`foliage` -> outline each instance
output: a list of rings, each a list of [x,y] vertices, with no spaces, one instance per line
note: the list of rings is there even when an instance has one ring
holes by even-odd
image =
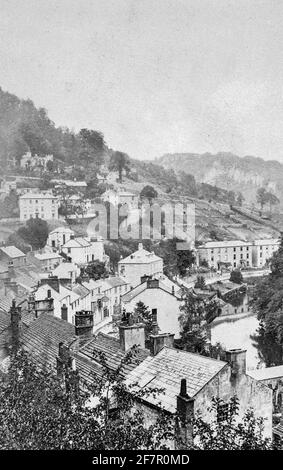
[[[43,248],[46,244],[47,239],[49,231],[48,230],[48,225],[46,221],[39,218],[32,218],[27,221],[25,226],[18,229],[16,233],[24,242],[32,246],[33,250],[37,250]]]
[[[177,346],[188,351],[206,355],[211,355],[220,352],[212,346],[209,341],[208,331],[207,327],[209,322],[218,315],[219,306],[216,300],[203,300],[202,298],[195,295],[191,292],[187,290],[184,301],[180,307],[181,314],[179,318],[181,329],[180,340]]]
[[[242,284],[243,282],[243,278],[242,274],[240,270],[232,270],[230,276],[230,281],[235,283],[238,284]]]
[[[111,159],[109,165],[109,170],[112,171],[117,171],[119,175],[119,182],[122,183],[123,170],[124,171],[129,172],[130,168],[130,160],[127,154],[124,153],[119,151],[117,151],[112,154]]]
[[[130,351],[115,371],[110,370],[102,354],[101,361],[103,365],[103,376],[101,380],[94,379],[91,385],[84,384],[84,388],[79,392],[72,379],[77,376],[71,371],[67,374],[65,383],[47,368],[39,369],[29,359],[24,352],[20,351],[12,357],[8,375],[0,381],[0,449],[16,450],[77,449],[84,450],[159,449],[166,448],[164,441],[167,436],[173,435],[173,428],[162,413],[155,425],[146,425],[145,418],[141,411],[134,408],[133,395],[137,398],[153,393],[157,395],[161,391],[157,389],[150,389],[131,395],[121,378],[120,371],[126,363],[135,360],[135,350]],[[116,403],[113,411],[113,402]]]
[[[158,194],[156,190],[151,186],[150,185],[146,185],[142,190],[140,194],[141,199],[142,198],[145,198],[149,200],[149,202],[152,202],[152,200],[157,198]]]
[[[152,312],[142,301],[138,301],[134,309],[134,318],[138,319],[145,324],[145,337],[147,341],[149,336],[152,332],[153,328],[153,319]]]
[[[10,192],[0,204],[0,218],[4,218],[15,217],[19,216],[19,212],[18,197],[16,191],[12,190]]]
[[[196,288],[202,289],[202,290],[206,288],[206,284],[205,279],[203,276],[199,276],[198,274],[197,279],[194,286]]]
[[[220,398],[213,398],[210,410],[214,418],[208,423],[202,419],[201,414],[196,417],[194,421],[194,435],[196,439],[195,449],[202,450],[271,450],[272,446],[270,440],[264,437],[263,431],[264,429],[264,422],[263,418],[256,418],[252,409],[247,410],[242,420],[238,420],[239,410],[239,401],[236,397],[232,397],[226,405],[228,406],[227,419],[223,420],[217,420],[217,413],[220,406],[225,404]]]
[[[81,268],[81,276],[85,274],[86,275],[90,278],[96,280],[103,278],[108,276],[108,271],[106,270],[105,263],[98,260],[91,261],[85,268]]]
[[[259,188],[256,195],[256,199],[259,204],[260,204],[261,210],[263,210],[264,205],[269,204],[270,206],[270,212],[273,205],[279,204],[280,200],[271,192],[267,191],[264,187],[260,187],[262,188]]]
[[[105,149],[105,143],[103,133],[85,128],[80,130],[79,137],[81,146],[79,154],[80,161],[84,162],[88,166],[92,164],[97,170],[103,162],[103,157]]]
[[[270,262],[271,270],[271,274],[259,280],[255,280],[256,284],[252,294],[251,304],[260,322],[260,327],[257,333],[254,337],[261,357],[267,366],[278,365],[282,364],[283,356],[283,239],[277,252],[274,252]]]

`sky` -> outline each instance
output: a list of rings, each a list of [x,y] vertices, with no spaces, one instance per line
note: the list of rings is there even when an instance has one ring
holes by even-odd
[[[152,159],[166,153],[193,152],[232,152],[241,156],[250,155],[283,161],[283,0],[19,0],[0,0],[0,87],[22,98],[31,98],[36,106],[45,107],[56,125],[67,126],[75,130],[86,127],[102,131],[109,147],[126,152],[133,158]]]

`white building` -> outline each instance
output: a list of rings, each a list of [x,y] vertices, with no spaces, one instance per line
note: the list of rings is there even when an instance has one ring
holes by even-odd
[[[46,220],[58,219],[58,199],[53,194],[49,193],[26,193],[19,197],[20,219],[22,221],[26,221],[31,218],[38,218]]]
[[[74,237],[74,231],[67,227],[62,226],[57,228],[50,232],[47,240],[46,244],[53,249],[61,250],[61,247],[70,240],[73,235]]]
[[[138,250],[127,257],[123,259],[118,262],[118,272],[119,276],[127,281],[130,285],[134,287],[141,283],[141,277],[145,275],[154,276],[163,274],[163,260],[152,252],[150,252],[144,249],[142,243],[139,243]]]
[[[148,279],[143,280],[141,283],[121,297],[122,308],[124,307],[127,312],[133,312],[138,302],[143,302],[148,309],[151,311],[155,310],[157,314],[157,322],[160,329],[160,333],[174,333],[176,339],[178,339],[180,335],[180,325],[179,318],[181,313],[180,308],[181,301],[180,288],[168,279]]]
[[[104,202],[108,202],[113,205],[116,206],[119,204],[128,204],[129,207],[137,207],[138,205],[139,197],[138,195],[131,192],[126,191],[122,190],[118,191],[111,189],[109,189],[102,194],[101,197]]]
[[[34,255],[35,259],[39,262],[41,268],[45,271],[51,271],[57,267],[57,266],[63,262],[63,258],[58,253],[50,252],[47,252],[43,253],[38,253]]]
[[[278,239],[265,239],[263,240],[247,241],[235,240],[215,241],[207,242],[203,245],[198,247],[197,251],[198,257],[198,263],[201,263],[201,260],[206,260],[209,266],[218,269],[225,265],[232,268],[249,267],[261,267],[265,266],[267,262],[275,251],[278,249],[280,242]]]
[[[112,316],[116,306],[120,306],[120,299],[123,294],[130,290],[130,286],[123,280],[116,277],[112,277],[95,281],[91,279],[81,284],[73,284],[72,287],[68,287],[61,282],[58,277],[53,276],[42,280],[42,284],[34,290],[35,301],[42,301],[48,298],[53,298],[54,316],[62,319],[62,311],[65,319],[70,323],[74,324],[74,319],[75,313],[85,309],[94,313],[94,331],[103,327],[112,322]],[[63,263],[54,272],[58,272],[64,265],[70,263]]]
[[[62,252],[66,254],[71,261],[76,264],[81,265],[89,263],[93,261],[98,260],[102,262],[106,260],[106,256],[105,256],[103,239],[88,237],[87,238],[81,237],[74,237],[72,234],[70,238],[62,247]]]
[[[253,266],[258,267],[263,267],[267,265],[274,252],[277,251],[280,245],[280,240],[278,239],[262,239],[260,240],[256,240],[254,241],[253,252]]]
[[[52,271],[52,275],[56,277],[60,280],[70,281],[72,285],[73,284],[75,283],[76,279],[80,274],[80,269],[76,264],[69,262],[64,262],[60,264]]]

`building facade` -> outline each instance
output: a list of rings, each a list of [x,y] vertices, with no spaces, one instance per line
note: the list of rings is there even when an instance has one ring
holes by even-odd
[[[163,260],[152,252],[150,252],[144,249],[142,243],[139,243],[138,250],[127,257],[123,259],[118,262],[118,272],[119,276],[126,280],[130,285],[134,287],[140,284],[141,278],[145,275],[152,276],[159,275],[163,274]]]
[[[202,263],[205,260],[209,267],[214,268],[218,270],[222,267],[238,268],[245,267],[265,267],[272,255],[279,247],[280,241],[277,239],[266,239],[264,240],[247,241],[235,240],[215,241],[207,242],[203,245],[198,247],[197,252],[198,265]]]
[[[50,193],[26,193],[19,197],[20,219],[22,221],[26,221],[32,218],[38,218],[46,220],[51,220],[58,219],[58,200],[55,196]]]

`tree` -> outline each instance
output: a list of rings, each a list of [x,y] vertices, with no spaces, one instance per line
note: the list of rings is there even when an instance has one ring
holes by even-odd
[[[242,274],[240,270],[233,270],[230,275],[230,281],[235,283],[238,284],[242,284],[243,282],[243,278]]]
[[[91,278],[92,279],[96,280],[107,277],[108,273],[105,266],[105,262],[102,262],[98,260],[91,261],[85,268],[81,269],[82,273],[80,274],[85,274]]]
[[[53,370],[46,367],[40,368],[20,349],[12,353],[7,375],[0,378],[0,450],[89,450],[93,451],[114,450],[166,450],[170,441],[176,439],[176,425],[181,418],[177,414],[167,415],[160,407],[157,419],[153,423],[148,421],[141,407],[135,407],[136,400],[141,401],[150,395],[157,396],[164,390],[148,386],[138,390],[127,387],[120,372],[135,360],[136,349],[134,346],[126,355],[114,371],[108,367],[104,353],[100,354],[102,378],[84,384],[84,389],[79,387],[79,374],[66,368],[62,377],[55,375]],[[213,417],[218,415],[219,408],[223,403],[220,399],[212,397],[212,416],[208,423],[199,412],[188,424],[192,426],[194,441],[190,448],[202,450],[256,450],[271,449],[271,442],[263,437],[263,419],[256,419],[252,410],[248,410],[242,420],[238,420],[239,404],[237,397],[233,397],[228,404],[226,420],[221,421]],[[179,437],[178,441],[184,450],[184,444]],[[115,396],[115,410],[111,405]]]
[[[150,185],[146,185],[142,190],[140,193],[140,197],[143,198],[148,199],[151,204],[152,200],[157,198],[158,194],[156,190],[151,186]]]
[[[258,205],[259,203],[262,211],[264,206],[268,201],[268,194],[265,188],[262,187],[257,190],[256,199],[258,203]]]
[[[193,352],[205,355],[212,355],[214,349],[209,340],[207,329],[207,324],[218,315],[219,307],[217,301],[213,300],[206,301],[199,297],[195,296],[192,292],[188,291],[185,296],[183,304],[180,307],[181,314],[179,318],[181,329],[180,339],[178,347],[187,351]]]
[[[105,149],[105,143],[103,134],[100,132],[84,128],[80,130],[79,136],[81,147],[79,154],[80,159],[86,162],[87,165],[93,164],[95,168],[99,168],[102,163],[102,159]]]
[[[238,206],[239,205],[241,207],[243,203],[243,202],[245,199],[242,193],[240,191],[237,196],[236,202]]]
[[[272,206],[276,205],[280,203],[280,201],[273,193],[269,192],[267,194],[267,202],[269,203],[270,209],[270,213],[272,210]]]
[[[271,274],[257,281],[252,293],[251,304],[254,311],[257,315],[260,325],[259,329],[253,338],[258,349],[260,358],[264,361],[267,366],[272,366],[281,365],[283,360],[283,271],[283,239],[281,239],[281,243],[277,252],[274,252],[270,262]]]
[[[146,340],[148,340],[153,328],[153,319],[152,312],[142,301],[138,301],[134,309],[134,316],[137,320],[138,319],[144,323],[145,327],[145,334]]]
[[[43,248],[46,244],[47,239],[49,231],[48,230],[48,225],[46,221],[39,218],[32,218],[27,221],[25,226],[18,229],[17,233],[23,240],[23,241],[32,246],[33,249],[36,250]]]
[[[134,408],[134,398],[141,398],[151,393],[158,394],[162,390],[147,388],[146,392],[142,391],[134,392],[127,388],[120,373],[123,367],[135,360],[136,348],[132,348],[126,355],[119,365],[116,370],[110,370],[102,353],[100,359],[102,366],[102,378],[85,384],[83,390],[78,387],[78,376],[76,372],[66,371],[65,380],[55,375],[53,371],[47,367],[39,369],[28,357],[24,352],[20,350],[11,356],[11,361],[7,376],[0,378],[0,449],[5,450],[69,450],[73,449],[92,450],[157,449],[166,448],[165,439],[174,437],[174,419],[170,420],[161,412],[155,424],[148,424],[142,411]],[[110,401],[115,396],[116,406],[115,415],[110,407]],[[90,405],[91,396],[95,404]]]
[[[130,170],[130,160],[127,154],[124,153],[119,151],[117,151],[112,154],[111,159],[109,165],[109,170],[112,171],[117,171],[119,175],[119,182],[122,183],[123,170],[127,171],[126,172]]]
[[[206,284],[205,279],[203,276],[199,276],[198,274],[194,287],[197,288],[204,290],[206,288]]]

